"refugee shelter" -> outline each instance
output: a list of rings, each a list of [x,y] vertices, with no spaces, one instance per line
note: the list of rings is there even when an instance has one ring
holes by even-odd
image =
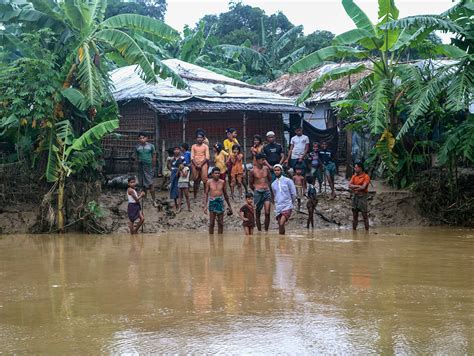
[[[226,128],[232,127],[237,129],[238,139],[249,159],[253,135],[258,134],[264,137],[267,131],[274,131],[278,142],[284,143],[284,120],[289,121],[290,117],[302,118],[307,109],[295,105],[293,99],[275,93],[268,89],[250,85],[235,79],[224,76],[198,66],[175,59],[162,61],[186,82],[188,88],[178,89],[171,84],[171,79],[161,80],[155,84],[144,82],[140,77],[136,66],[127,66],[111,71],[111,78],[114,86],[113,95],[119,104],[120,118],[119,137],[109,137],[103,141],[108,173],[121,173],[130,171],[130,155],[137,142],[139,132],[147,133],[150,142],[156,145],[161,168],[165,162],[168,149],[185,142],[191,146],[195,141],[195,135],[198,128],[204,129],[211,144],[223,142],[226,137]]]

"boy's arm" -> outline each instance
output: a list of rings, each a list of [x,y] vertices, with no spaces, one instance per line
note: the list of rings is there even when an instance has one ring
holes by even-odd
[[[296,188],[294,182],[290,180],[289,182],[288,180],[288,184],[290,185],[289,189],[290,187],[290,192],[292,201],[294,201],[295,200],[297,195],[296,190]]]
[[[210,182],[208,181],[205,186],[204,193],[204,213],[207,214],[208,197]]]
[[[223,187],[223,192],[224,198],[227,204],[229,211],[232,212],[232,208],[230,203],[229,196],[228,197],[225,181]]]
[[[239,218],[240,216],[241,220],[246,221],[248,221],[248,219],[244,217],[244,212],[243,214],[242,210],[239,210],[238,215],[239,213]]]
[[[304,152],[302,158],[304,158],[307,154],[309,150],[309,143],[310,142],[306,143]]]
[[[288,152],[288,155],[285,161],[283,162],[288,163],[289,160],[292,154],[293,149],[294,145],[292,144],[290,144],[290,148]]]
[[[152,166],[154,172],[156,166],[157,160],[157,155],[156,150],[154,145],[151,146],[153,147],[152,154]]]
[[[255,190],[254,182],[254,178],[253,169],[249,171],[249,186],[251,190]]]
[[[270,188],[271,191],[271,185],[272,181],[271,170],[270,168],[267,168],[267,179],[268,185]]]
[[[211,160],[210,159],[210,155],[209,146],[205,145],[206,146],[205,151],[205,153],[207,161]]]

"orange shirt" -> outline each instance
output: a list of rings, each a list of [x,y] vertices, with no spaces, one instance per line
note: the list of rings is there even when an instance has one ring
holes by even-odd
[[[368,193],[368,186],[370,182],[370,178],[368,174],[364,173],[358,174],[360,175],[354,174],[352,177],[349,184],[359,185],[363,185],[367,183],[367,185],[366,190],[354,192],[357,194],[363,194]]]
[[[231,155],[233,162],[232,168],[231,171],[231,175],[243,174],[244,171],[243,166],[243,154],[240,153],[236,155],[232,154]]]
[[[202,165],[205,161],[210,159],[209,147],[208,146],[204,144],[200,145],[194,144],[191,149],[191,160],[194,160],[198,166]]]

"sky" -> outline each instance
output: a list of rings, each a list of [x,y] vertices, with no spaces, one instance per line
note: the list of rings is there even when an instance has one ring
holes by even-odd
[[[340,0],[243,0],[244,4],[262,8],[269,15],[278,11],[282,11],[294,25],[303,25],[305,34],[309,34],[317,30],[328,30],[336,34],[336,35],[354,28],[355,26],[345,12]],[[168,6],[165,22],[177,30],[181,31],[186,23],[193,27],[205,14],[217,14],[228,11],[228,0],[167,0]],[[396,4],[400,12],[400,17],[423,14],[438,14],[453,6],[452,0],[396,0]],[[378,0],[355,0],[373,22],[377,21]],[[449,35],[437,33],[445,43],[449,42]]]

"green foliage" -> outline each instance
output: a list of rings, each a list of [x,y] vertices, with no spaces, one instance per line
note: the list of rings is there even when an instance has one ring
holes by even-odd
[[[141,0],[129,1],[125,2],[121,0],[109,0],[107,8],[105,15],[106,18],[121,14],[137,14],[150,17],[159,20],[163,21],[167,8],[167,4],[166,0],[159,0],[147,1]]]
[[[441,147],[438,158],[439,163],[443,165],[450,163],[451,160],[455,160],[459,157],[474,163],[474,115],[470,114],[467,119],[457,126],[448,131],[446,135],[446,140]]]

